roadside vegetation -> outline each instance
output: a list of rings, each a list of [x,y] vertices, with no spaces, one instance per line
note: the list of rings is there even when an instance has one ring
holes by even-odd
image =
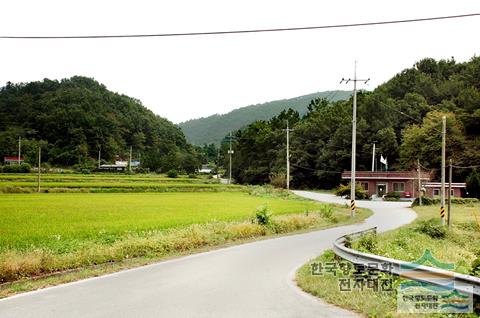
[[[430,250],[434,257],[442,262],[455,264],[454,271],[465,274],[480,276],[480,220],[480,203],[469,203],[452,205],[452,225],[451,230],[439,224],[439,206],[430,206],[414,207],[419,217],[416,221],[399,229],[378,235],[368,235],[352,243],[352,248],[363,252],[375,254],[406,261],[414,261],[420,258],[426,249]],[[311,264],[317,262],[332,262],[337,263],[346,261],[338,259],[332,251],[328,250],[320,256],[302,267],[297,274],[297,282],[302,289],[335,305],[372,317],[404,317],[404,314],[397,313],[397,300],[396,289],[401,281],[398,277],[382,274],[382,277],[388,277],[393,279],[393,292],[375,292],[371,290],[354,290],[350,292],[342,292],[339,288],[339,278],[352,276],[344,276],[341,271],[337,271],[337,277],[327,273],[320,276],[313,276],[311,270]],[[440,317],[440,314],[430,316]],[[473,317],[477,317],[474,313]]]

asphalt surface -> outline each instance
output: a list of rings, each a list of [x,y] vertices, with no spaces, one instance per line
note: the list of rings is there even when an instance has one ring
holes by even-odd
[[[357,315],[325,303],[303,292],[294,283],[294,273],[299,267],[331,246],[334,239],[346,233],[376,226],[382,231],[392,229],[411,222],[416,216],[407,203],[372,201],[357,201],[358,206],[372,209],[375,213],[362,224],[344,226],[302,234],[264,240],[193,255],[90,279],[26,293],[0,300],[0,317],[223,317],[354,317]],[[345,203],[345,201],[331,195],[300,191],[295,191],[298,195],[326,202]]]

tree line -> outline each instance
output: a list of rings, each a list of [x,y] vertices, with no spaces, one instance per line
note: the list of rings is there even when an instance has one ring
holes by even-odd
[[[359,91],[357,102],[357,170],[371,170],[373,144],[376,143],[376,154],[388,158],[388,170],[410,170],[416,168],[417,158],[425,169],[431,171],[436,178],[440,175],[441,155],[441,133],[442,117],[447,116],[447,158],[451,158],[455,165],[468,167],[480,164],[480,57],[473,57],[469,62],[457,63],[453,59],[436,61],[430,58],[422,59],[411,68],[404,70],[371,92]],[[341,182],[341,171],[350,170],[351,150],[352,100],[332,102],[318,98],[311,101],[306,114],[302,116],[296,111],[290,109],[269,120],[256,121],[234,133],[233,147],[235,152],[232,172],[236,180],[241,183],[260,184],[268,182],[272,174],[284,173],[286,164],[286,120],[292,129],[290,144],[292,185],[296,187],[321,188],[333,188]],[[473,169],[454,169],[454,180],[463,182]],[[229,143],[224,139],[221,152],[224,166],[228,166],[227,148]]]
[[[42,161],[55,166],[82,167],[91,169],[96,167],[99,150],[103,163],[127,159],[131,146],[134,159],[140,159],[143,167],[155,171],[166,171],[174,169],[193,173],[201,163],[201,157],[194,147],[187,142],[181,130],[169,121],[155,114],[142,105],[140,101],[130,97],[111,92],[105,86],[90,78],[76,76],[62,81],[46,79],[42,81],[16,84],[10,82],[4,87],[0,88],[0,156],[17,156],[18,137],[22,138],[22,154],[28,163],[35,164],[38,146],[42,146]]]

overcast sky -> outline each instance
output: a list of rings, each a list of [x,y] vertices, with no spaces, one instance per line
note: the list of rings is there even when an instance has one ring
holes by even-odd
[[[454,57],[458,61],[465,61],[480,53],[478,34],[480,27],[480,16],[462,19],[368,27],[251,34],[165,38],[71,40],[0,40],[0,86],[8,82],[28,82],[45,78],[60,79],[78,75],[93,77],[111,90],[137,98],[152,111],[176,123],[186,120],[226,112],[238,107],[326,90],[351,89],[351,85],[339,85],[340,78],[353,76],[354,61],[358,60],[358,77],[372,78],[370,84],[363,88],[372,89],[422,58],[431,57],[438,59]],[[227,1],[184,1],[111,1],[18,0],[1,2],[0,35],[60,35],[200,32],[223,30],[311,26],[439,16],[480,12],[480,1],[465,0],[447,1],[355,1],[351,0],[335,1],[261,1],[257,0]]]

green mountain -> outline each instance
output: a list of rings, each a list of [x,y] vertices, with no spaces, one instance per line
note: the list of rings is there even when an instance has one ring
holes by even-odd
[[[35,163],[38,146],[42,145],[42,161],[57,166],[66,166],[95,167],[99,149],[104,161],[110,162],[128,157],[129,148],[132,147],[134,158],[141,158],[142,166],[154,170],[177,169],[191,171],[195,169],[196,154],[192,146],[188,144],[181,130],[169,121],[156,115],[141,104],[138,100],[109,91],[105,86],[90,78],[77,76],[60,81],[46,79],[40,82],[14,84],[9,82],[6,86],[0,88],[0,156],[16,156],[18,138],[22,137],[22,154],[27,162]]]
[[[284,110],[291,108],[302,115],[306,113],[309,103],[316,98],[325,98],[331,101],[335,101],[348,99],[351,95],[351,91],[324,91],[288,99],[273,101],[261,104],[252,105],[236,109],[228,113],[221,115],[217,114],[207,117],[187,121],[179,124],[179,126],[182,130],[190,143],[197,145],[209,144],[211,143],[220,144],[221,140],[230,132],[241,128],[257,120],[268,120],[277,115]]]
[[[377,167],[387,168],[377,160],[381,156],[388,158],[388,170],[414,170],[417,166],[417,159],[422,166],[422,171],[429,171],[436,180],[440,180],[442,160],[442,121],[446,118],[446,159],[453,162],[453,182],[476,180],[476,170],[480,165],[480,57],[475,56],[468,61],[459,63],[452,59],[439,61],[429,58],[422,59],[413,66],[400,72],[392,78],[372,91],[359,91],[357,100],[356,153],[356,170],[371,170],[373,143],[376,145]],[[294,130],[290,135],[290,170],[292,179],[291,186],[298,188],[329,188],[337,186],[341,181],[341,172],[351,169],[352,100],[329,102],[322,100],[313,100],[307,114],[302,117],[294,111],[284,112],[267,121],[257,121],[233,133],[235,138],[232,144],[234,152],[232,174],[237,182],[248,184],[264,184],[276,179],[285,180],[286,162],[286,135],[284,130],[286,119]],[[227,144],[220,151],[225,167],[228,163]],[[469,181],[472,185],[468,194],[478,196],[476,181]]]

